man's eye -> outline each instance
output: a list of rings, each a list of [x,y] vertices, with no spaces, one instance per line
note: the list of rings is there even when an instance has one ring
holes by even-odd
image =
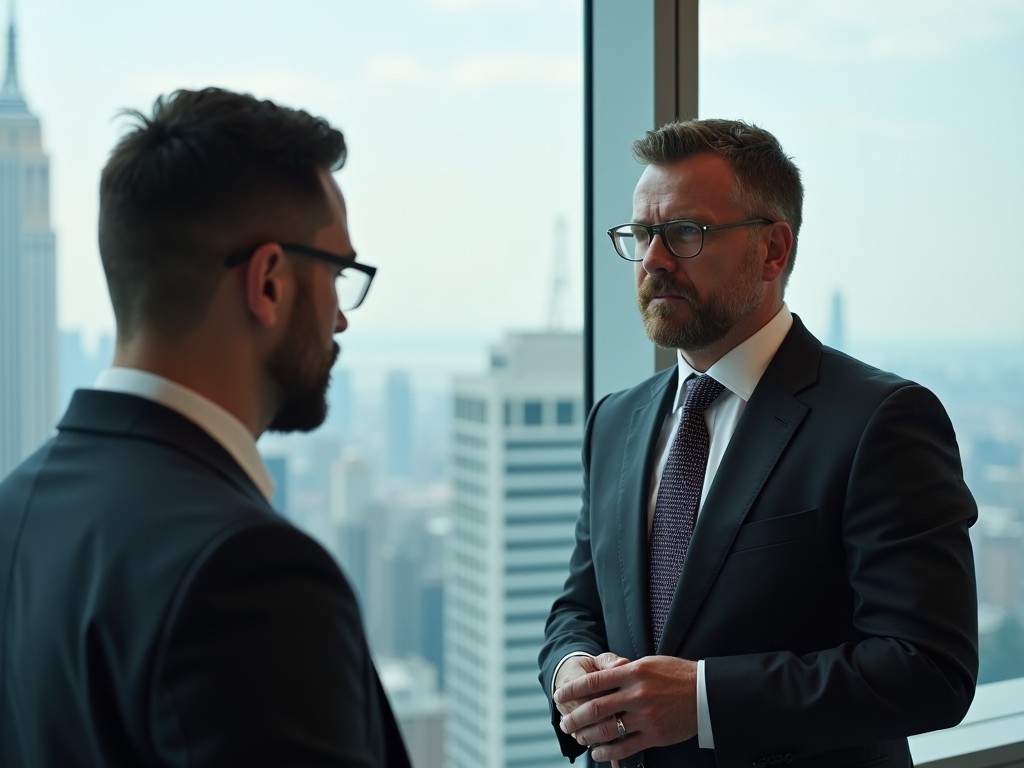
[[[649,235],[648,230],[642,227],[631,227],[630,232],[633,238],[640,244],[646,244],[649,239]]]
[[[670,230],[670,237],[681,239],[693,239],[699,237],[701,231],[698,225],[691,222],[680,222],[673,225]]]

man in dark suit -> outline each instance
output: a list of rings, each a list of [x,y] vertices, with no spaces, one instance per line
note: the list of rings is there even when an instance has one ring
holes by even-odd
[[[120,140],[103,172],[100,187],[100,250],[117,324],[115,362],[91,390],[77,391],[53,438],[0,484],[0,765],[10,768],[97,766],[409,766],[409,762],[367,645],[352,589],[325,550],[274,513],[269,503],[273,485],[254,444],[264,430],[311,430],[324,420],[329,372],[340,350],[332,338],[349,324],[343,312],[361,303],[375,270],[354,259],[343,196],[330,173],[345,162],[344,136],[321,118],[218,88],[158,98],[151,118],[135,113],[139,124]]]
[[[784,304],[784,285],[793,267],[803,196],[799,172],[770,133],[738,121],[705,120],[668,124],[634,143],[634,154],[646,166],[633,195],[633,221],[609,231],[618,255],[636,263],[638,302],[648,334],[659,346],[678,349],[677,365],[594,405],[585,435],[583,504],[568,579],[548,618],[540,675],[563,754],[651,767],[910,766],[906,736],[959,723],[973,698],[978,665],[976,586],[968,530],[978,511],[963,479],[955,434],[941,405],[927,389],[822,346]]]

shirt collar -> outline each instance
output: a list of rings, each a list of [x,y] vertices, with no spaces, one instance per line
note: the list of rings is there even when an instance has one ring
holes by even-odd
[[[744,402],[748,401],[760,379],[792,326],[793,318],[787,305],[783,303],[782,307],[770,321],[755,333],[727,353],[710,367],[706,373],[719,382],[728,390],[740,397]],[[685,399],[686,383],[691,376],[701,375],[686,362],[681,353],[677,351],[678,378],[676,395],[673,411],[681,407]]]
[[[228,411],[194,391],[168,379],[142,370],[114,366],[101,372],[94,385],[95,389],[134,395],[150,400],[173,410],[200,426],[233,457],[252,480],[262,495],[269,501],[273,496],[274,483],[256,447],[255,439],[246,427]]]

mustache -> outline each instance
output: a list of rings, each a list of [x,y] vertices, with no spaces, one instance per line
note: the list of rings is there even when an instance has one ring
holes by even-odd
[[[667,279],[658,275],[648,275],[639,286],[637,291],[638,299],[645,308],[655,296],[669,296],[681,298],[695,306],[697,302],[696,296],[686,288],[679,286]]]

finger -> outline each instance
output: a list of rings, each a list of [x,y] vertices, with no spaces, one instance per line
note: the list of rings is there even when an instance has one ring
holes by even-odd
[[[630,663],[628,659],[611,652],[607,652],[598,655],[593,660],[597,669],[608,669]]]
[[[554,681],[556,689],[573,680],[592,672],[596,669],[593,658],[588,656],[580,656],[578,657],[571,657],[564,662],[558,672]]]
[[[619,687],[627,678],[628,673],[623,671],[625,665],[609,669],[593,672],[568,682],[556,690],[554,694],[554,702],[563,703],[574,699],[587,700],[609,693]]]
[[[617,727],[616,720],[612,718],[581,728],[573,732],[572,735],[580,745],[591,747],[607,743],[616,739],[620,738]]]
[[[597,762],[612,762],[613,766],[622,760],[643,750],[635,735],[631,734],[624,738],[594,746],[590,751],[592,759]]]
[[[586,743],[590,745],[619,738],[616,715],[625,709],[621,706],[622,696],[615,694],[583,702],[570,713],[563,715],[560,721],[560,727],[564,733],[575,735],[585,729],[599,729],[601,738],[591,736]]]
[[[575,700],[555,705],[561,716],[569,715],[585,702]]]

